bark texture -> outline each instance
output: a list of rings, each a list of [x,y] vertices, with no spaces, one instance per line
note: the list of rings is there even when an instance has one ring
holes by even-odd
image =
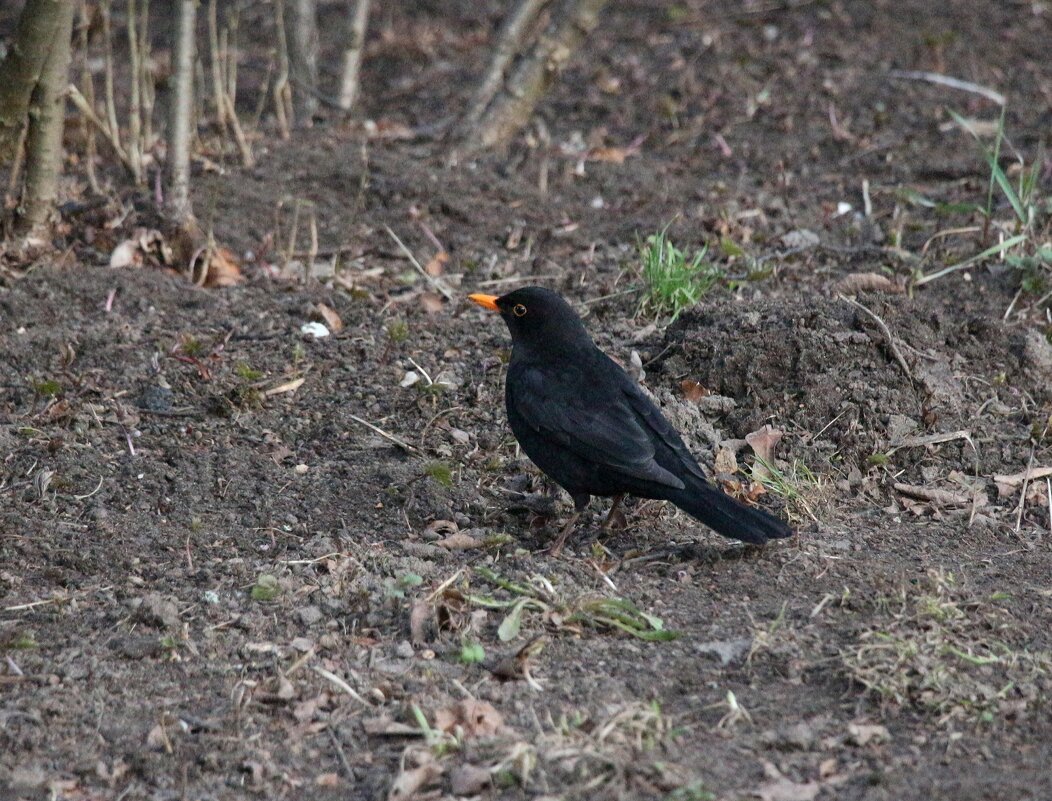
[[[190,195],[190,151],[193,128],[194,104],[193,85],[194,79],[196,0],[178,0],[174,8],[175,18],[173,28],[175,39],[172,46],[173,60],[172,89],[170,100],[167,155],[169,188],[167,202],[168,212],[178,224],[183,224],[193,219],[193,213]]]

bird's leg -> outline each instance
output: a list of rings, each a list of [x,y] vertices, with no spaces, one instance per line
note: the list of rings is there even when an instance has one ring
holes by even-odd
[[[625,496],[625,493],[621,493],[614,496],[613,499],[612,504],[601,528],[608,531],[612,528],[614,515]]]
[[[582,496],[574,496],[575,511],[564,526],[559,535],[556,541],[548,551],[550,555],[555,556],[559,555],[569,536],[573,531],[577,521],[589,502],[590,496],[584,495]]]

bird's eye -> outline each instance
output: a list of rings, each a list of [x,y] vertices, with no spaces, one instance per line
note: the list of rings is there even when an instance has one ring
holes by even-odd
[[[516,304],[513,308],[513,312],[515,316],[520,317],[524,316],[527,312],[527,308],[522,304]]]

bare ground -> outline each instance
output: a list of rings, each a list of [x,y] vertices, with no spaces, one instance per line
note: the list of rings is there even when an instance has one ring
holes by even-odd
[[[198,175],[196,204],[223,242],[248,256],[242,286],[204,291],[161,269],[113,271],[104,266],[116,240],[150,219],[148,197],[126,196],[135,211],[113,235],[102,226],[113,207],[90,209],[68,222],[77,237],[68,254],[0,287],[0,794],[5,799],[385,798],[418,780],[433,797],[714,799],[1042,799],[1052,796],[1050,520],[1044,479],[1016,485],[992,478],[1052,464],[1052,354],[1046,316],[1003,264],[953,274],[913,293],[860,291],[851,274],[882,273],[886,288],[981,250],[973,234],[932,236],[977,222],[956,204],[984,202],[987,174],[972,140],[948,123],[947,108],[990,121],[998,109],[973,94],[887,77],[888,69],[944,71],[1006,92],[1012,144],[1029,155],[1049,129],[1052,82],[1044,56],[1049,14],[1036,4],[806,3],[766,10],[694,1],[686,4],[615,3],[588,50],[541,110],[553,142],[447,170],[438,145],[366,139],[358,126],[323,125],[287,144],[265,138],[259,168]],[[717,538],[671,508],[636,502],[623,529],[601,538],[596,516],[560,560],[540,553],[567,508],[517,452],[501,408],[506,331],[458,296],[530,281],[555,287],[579,303],[598,342],[618,360],[639,352],[649,386],[709,467],[720,449],[736,451],[743,479],[753,459],[741,440],[767,423],[785,433],[775,452],[782,476],[760,500],[798,525],[795,539],[756,552]],[[428,124],[461,104],[499,9],[445,3],[407,19],[394,12],[367,53],[367,115],[390,124]],[[665,330],[638,315],[637,240],[672,221],[670,235],[687,249],[704,245],[740,285],[715,292]],[[342,249],[338,280],[280,276],[276,208],[292,199],[314,204],[322,250]],[[451,254],[443,276],[459,299],[438,304],[383,227],[389,224],[423,262],[435,255],[425,225]],[[299,333],[323,302],[342,318],[343,331],[318,341]],[[642,138],[638,153],[617,164],[608,152]]]

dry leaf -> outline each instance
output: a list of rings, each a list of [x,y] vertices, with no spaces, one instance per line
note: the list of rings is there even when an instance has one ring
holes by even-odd
[[[424,267],[426,273],[433,277],[441,276],[444,272],[445,265],[449,262],[450,258],[448,254],[444,251],[439,251]]]
[[[746,435],[745,439],[747,443],[761,460],[769,464],[773,463],[773,455],[775,447],[782,437],[784,432],[766,425],[762,428]],[[757,464],[753,470],[762,473],[767,472],[763,464]]]
[[[111,253],[109,264],[110,268],[120,268],[132,266],[137,267],[143,266],[148,257],[153,257],[158,263],[165,264],[171,263],[171,250],[166,243],[162,233],[156,229],[136,228],[132,237],[118,244]]]
[[[684,397],[688,402],[697,403],[703,398],[710,395],[712,392],[695,381],[688,379],[680,382],[680,387]]]
[[[738,465],[734,451],[730,449],[721,447],[717,451],[714,458],[714,472],[718,474],[733,475],[738,472]]]
[[[332,332],[338,332],[342,330],[344,326],[342,319],[337,312],[327,305],[323,303],[318,303],[316,308],[318,313],[322,320]]]
[[[1034,482],[1039,479],[1052,475],[1052,467],[1036,466],[1026,470],[1012,475],[1002,474],[994,475],[993,479],[998,489],[999,497],[1006,497],[1014,494],[1015,489],[1028,482]]]
[[[168,753],[172,753],[172,745],[163,724],[156,724],[149,732],[146,739],[146,746],[148,750],[155,751],[164,751]]]
[[[317,775],[315,779],[315,785],[319,787],[334,788],[340,786],[341,780],[339,774],[335,772],[328,772]]]
[[[817,795],[821,788],[821,784],[817,782],[796,783],[786,778],[782,777],[762,786],[753,791],[752,795],[766,801],[812,801]]]
[[[480,540],[465,533],[456,532],[434,543],[449,550],[465,550],[483,547],[484,543]]]
[[[413,603],[410,614],[410,640],[415,645],[419,645],[427,642],[426,631],[427,625],[434,617],[432,604],[425,600],[418,600]]]
[[[399,722],[386,715],[382,717],[362,719],[362,726],[366,734],[377,736],[399,736],[418,737],[423,736],[422,730],[418,727]]]
[[[904,288],[882,274],[870,272],[852,273],[839,280],[835,286],[836,290],[843,294],[850,295],[865,291],[872,291],[899,294],[904,293]]]
[[[458,797],[478,795],[492,784],[492,773],[487,769],[473,764],[465,764],[454,768],[450,775],[450,789],[453,795]]]
[[[459,728],[465,738],[485,737],[497,735],[505,726],[500,712],[488,702],[475,699],[467,699],[458,702],[454,706],[440,710],[435,714],[435,728],[451,734]]]
[[[428,314],[433,314],[443,310],[445,303],[441,295],[431,292],[425,292],[420,295],[419,300],[420,304]]]
[[[264,391],[264,396],[271,396],[284,393],[293,392],[299,388],[305,381],[305,377],[300,377],[271,388]]]
[[[634,153],[627,148],[613,147],[597,147],[588,152],[587,158],[592,161],[597,161],[618,164],[623,164],[627,157]]]
[[[423,788],[440,778],[444,770],[442,766],[432,761],[428,761],[418,767],[404,770],[395,778],[388,795],[388,801],[407,801],[412,798]]]
[[[243,278],[236,255],[230,250],[224,247],[213,246],[200,247],[190,260],[190,279],[198,286],[206,288],[218,288],[232,286],[241,282]]]
[[[850,723],[848,727],[848,741],[859,746],[864,746],[871,742],[879,743],[889,741],[890,737],[889,731],[885,726],[877,724],[866,724]]]
[[[411,140],[416,136],[412,128],[402,123],[386,119],[381,119],[377,121],[367,120],[364,125],[367,137],[371,139],[394,140]]]

